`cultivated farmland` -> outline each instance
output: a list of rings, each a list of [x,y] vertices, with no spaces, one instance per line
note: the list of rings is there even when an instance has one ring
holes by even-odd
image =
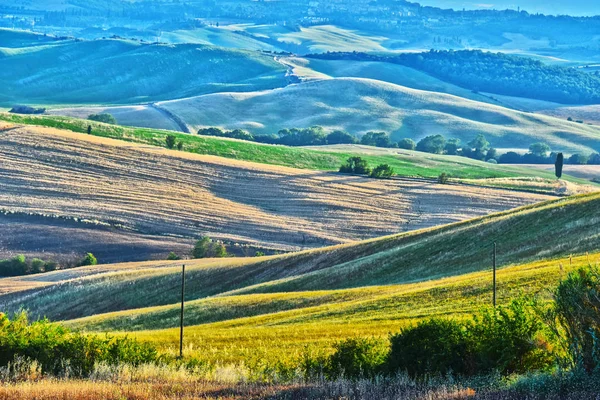
[[[170,245],[181,251],[185,243],[191,246],[193,239],[205,234],[225,241],[281,250],[308,248],[417,229],[461,220],[547,199],[544,195],[457,185],[440,185],[434,182],[408,179],[384,181],[317,171],[265,165],[169,150],[41,127],[19,127],[2,133],[0,182],[3,188],[0,199],[3,206],[2,253],[8,255],[17,253],[58,255],[80,250],[85,243],[99,257],[106,256],[108,260],[140,260],[143,255],[165,256]],[[28,234],[38,229],[47,233],[25,241]],[[132,239],[119,247],[117,242],[132,234]],[[60,234],[67,225],[73,228],[70,235]],[[166,243],[155,248],[158,238]]]

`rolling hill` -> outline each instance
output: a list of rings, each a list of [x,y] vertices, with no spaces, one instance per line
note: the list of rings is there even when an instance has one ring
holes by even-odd
[[[163,107],[179,117],[195,129],[200,127],[215,126],[246,129],[259,134],[272,133],[284,128],[320,125],[330,129],[342,129],[355,133],[379,130],[390,132],[394,139],[409,137],[417,140],[427,135],[441,134],[447,137],[456,137],[467,143],[479,133],[484,133],[495,148],[528,148],[531,143],[542,141],[549,143],[553,149],[568,152],[590,152],[599,150],[600,129],[546,116],[526,113],[445,94],[416,90],[376,80],[356,78],[340,78],[311,81],[289,86],[282,89],[250,93],[223,93],[158,103]]]
[[[187,351],[213,361],[230,362],[256,360],[260,358],[285,360],[285,356],[298,356],[306,345],[327,347],[340,338],[359,335],[383,335],[413,321],[435,315],[462,317],[491,300],[491,242],[498,242],[499,291],[501,303],[523,293],[539,293],[543,296],[565,273],[578,266],[597,262],[600,237],[597,228],[598,219],[590,217],[600,202],[600,194],[596,193],[542,203],[464,222],[360,242],[284,255],[254,259],[211,259],[188,261],[187,312]],[[107,331],[136,331],[133,336],[155,342],[165,350],[173,350],[177,341],[177,305],[181,262],[146,262],[89,267],[18,278],[0,279],[0,302],[5,310],[15,310],[25,303],[33,314],[66,321],[78,328]],[[581,254],[585,256],[569,258],[569,254]]]
[[[40,127],[18,127],[0,133],[0,153],[3,168],[0,172],[2,213],[0,231],[0,258],[20,253],[51,258],[91,251],[104,262],[165,257],[171,249],[188,255],[195,238],[206,235],[231,243],[275,250],[309,248],[422,228],[485,214],[550,198],[544,195],[458,185],[441,185],[431,181],[405,179],[385,181],[318,171],[260,164],[177,151]],[[242,142],[213,139],[208,142],[223,147],[247,144]],[[253,149],[278,150],[279,146],[264,146],[248,143]],[[294,154],[320,155],[324,153],[304,150]]]
[[[3,88],[0,98],[0,104],[8,107],[16,103],[41,104],[127,104],[171,99],[224,91],[248,91],[269,89],[284,86],[287,82],[285,77],[286,68],[268,55],[259,52],[227,49],[191,44],[167,45],[146,44],[126,40],[100,39],[91,41],[66,41],[50,46],[33,46],[9,49],[0,49],[0,83]],[[3,29],[0,33],[0,44],[4,35],[13,38],[14,34]]]

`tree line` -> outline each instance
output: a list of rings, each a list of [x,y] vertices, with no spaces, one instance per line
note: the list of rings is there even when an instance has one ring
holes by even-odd
[[[18,255],[8,259],[0,260],[0,276],[8,277],[11,276],[20,276],[48,272],[85,266],[96,265],[97,261],[96,257],[91,253],[87,253],[84,257],[77,261],[64,263],[61,264],[52,260],[43,260],[38,258],[28,259],[23,255]]]
[[[442,51],[433,50],[422,53],[404,53],[392,56],[352,52],[313,54],[307,57],[330,60],[378,61],[397,64],[417,69],[442,80],[478,92],[487,92],[503,95],[530,98],[567,104],[598,104],[600,100],[600,72],[586,73],[574,68],[548,65],[528,57],[522,57],[500,53],[485,52],[480,50]]]

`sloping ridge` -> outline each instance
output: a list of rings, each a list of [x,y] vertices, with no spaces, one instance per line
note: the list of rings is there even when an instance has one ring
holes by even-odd
[[[491,248],[494,241],[498,243],[498,266],[503,266],[530,261],[598,250],[600,246],[599,216],[600,192],[546,202],[460,223],[354,243],[285,255],[255,259],[203,260],[186,261],[188,269],[187,300],[244,293],[262,293],[324,290],[416,282],[491,269]],[[0,297],[0,306],[7,311],[15,311],[26,303],[34,315],[44,315],[54,319],[71,319],[109,312],[176,303],[179,299],[180,262],[156,262],[126,265],[121,272],[118,265],[95,268],[91,276],[86,268],[75,271],[49,273],[39,276],[0,280],[0,292],[7,291],[7,287],[18,288]],[[77,298],[76,304],[64,300]],[[29,287],[26,281],[35,281]]]

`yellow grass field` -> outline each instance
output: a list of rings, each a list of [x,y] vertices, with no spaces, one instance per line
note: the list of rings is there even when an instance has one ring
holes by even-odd
[[[386,235],[458,221],[548,199],[545,195],[459,185],[445,185],[419,180],[405,179],[385,181],[331,173],[260,164],[170,150],[42,127],[21,127],[2,133],[0,181],[3,189],[0,195],[2,205],[0,251],[3,255],[47,253],[47,257],[91,251],[104,262],[164,258],[171,249],[187,255],[195,238],[206,235],[232,243],[277,250],[296,250]]]

